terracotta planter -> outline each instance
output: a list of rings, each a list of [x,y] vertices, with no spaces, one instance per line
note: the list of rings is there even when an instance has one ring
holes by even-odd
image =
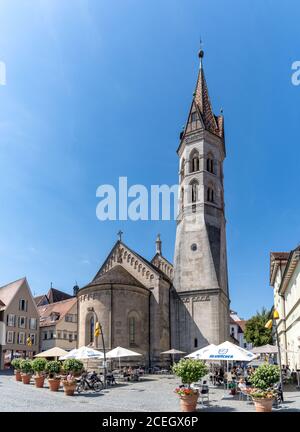
[[[50,379],[49,377],[48,382],[50,390],[51,391],[58,391],[60,386],[61,380],[60,382],[60,378],[52,378]]]
[[[184,412],[192,412],[196,410],[197,403],[198,397],[198,391],[197,393],[190,395],[188,395],[180,396],[180,403],[181,411]]]
[[[32,375],[30,374],[21,374],[23,384],[30,384],[31,379]]]
[[[43,376],[35,376],[34,378],[35,382],[35,386],[38,388],[43,388],[44,384],[45,377]]]
[[[70,384],[69,382],[63,381],[64,391],[66,396],[73,396],[76,389],[76,383],[72,383]]]
[[[16,381],[22,382],[22,379],[21,372],[16,370],[15,373],[15,377]]]
[[[255,404],[256,412],[270,412],[272,411],[272,407],[273,401],[275,399],[269,398],[265,398],[257,399],[253,398],[253,400]]]

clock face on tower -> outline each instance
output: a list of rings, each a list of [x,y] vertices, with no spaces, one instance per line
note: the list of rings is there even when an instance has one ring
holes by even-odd
[[[198,250],[197,249],[197,244],[193,243],[191,246],[191,250],[194,251]]]

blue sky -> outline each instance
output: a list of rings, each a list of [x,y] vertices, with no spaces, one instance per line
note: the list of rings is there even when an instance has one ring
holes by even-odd
[[[298,1],[276,2],[269,0],[220,1],[130,0],[58,0],[38,1],[0,0],[0,60],[6,63],[7,85],[0,87],[0,262],[0,284],[6,283],[26,275],[34,294],[46,293],[52,281],[56,288],[70,292],[76,280],[80,286],[89,282],[116,240],[116,232],[121,228],[124,232],[124,242],[149,259],[154,253],[156,233],[161,232],[165,257],[174,259],[175,222],[99,222],[96,217],[96,188],[103,183],[116,184],[119,176],[128,176],[129,184],[173,184],[177,182],[178,163],[176,153],[179,133],[186,119],[194,88],[198,66],[197,53],[201,34],[205,51],[204,66],[214,110],[224,109],[227,153],[225,165],[225,190],[231,306],[245,319],[262,307],[272,305],[272,290],[269,286],[269,251],[274,250],[290,250],[300,243],[299,156],[299,130],[300,88],[291,84],[291,63],[300,59],[298,21],[300,6]]]

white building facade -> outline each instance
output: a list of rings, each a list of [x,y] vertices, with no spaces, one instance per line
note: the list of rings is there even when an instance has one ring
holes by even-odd
[[[289,365],[290,369],[300,370],[300,246],[290,252],[272,252],[270,264],[270,283],[274,290],[274,308],[278,311],[279,315],[277,322],[278,338],[281,351],[281,360],[283,365]]]

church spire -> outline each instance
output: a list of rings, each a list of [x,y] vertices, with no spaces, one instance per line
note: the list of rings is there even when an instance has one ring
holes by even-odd
[[[194,100],[196,104],[200,111],[203,122],[206,129],[213,133],[216,133],[218,128],[211,104],[207,85],[204,72],[203,63],[204,52],[201,48],[198,55],[200,59],[200,64],[198,77],[195,91],[194,96]]]
[[[181,135],[182,139],[187,133],[192,132],[198,129],[203,128],[210,132],[223,138],[223,116],[215,116],[213,112],[212,106],[210,101],[208,89],[205,77],[203,63],[204,52],[201,46],[198,55],[200,60],[199,71],[195,90],[193,96],[193,100],[192,105],[187,123],[184,131]],[[201,121],[196,122],[199,117]]]

